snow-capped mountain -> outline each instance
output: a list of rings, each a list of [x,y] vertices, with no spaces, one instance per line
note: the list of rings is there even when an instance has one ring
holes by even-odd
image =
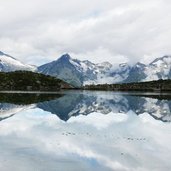
[[[127,78],[129,75],[131,69],[131,65],[130,67],[127,63],[120,63],[118,68],[110,72],[110,76],[112,77],[111,83],[115,83],[122,82],[126,79],[127,79]]]
[[[57,60],[52,62],[38,67],[38,72],[49,75],[57,77],[77,87],[88,84],[103,84],[107,83],[108,84],[128,82],[133,82],[148,81],[162,79],[170,79],[171,77],[171,56],[165,56],[158,58],[157,58],[152,62],[146,65],[142,63],[139,62],[132,66],[126,63],[123,63],[118,66],[118,68],[114,68],[110,63],[106,62],[98,64],[95,64],[87,60],[85,61],[81,61],[76,59],[72,59],[68,54],[66,54],[62,56]]]
[[[146,65],[141,63],[138,63],[131,67],[131,69],[126,80],[123,81],[126,82],[132,82],[149,81],[163,79],[171,79],[171,56],[162,56],[164,57],[157,58],[153,61],[150,63]]]
[[[80,86],[88,84],[98,84],[109,83],[120,82],[127,78],[127,76],[129,72],[130,67],[126,64],[121,64],[117,70],[114,70],[112,66],[109,62],[105,62],[97,64],[95,64],[87,60],[83,61],[77,60],[78,59],[73,59],[67,54],[66,54],[62,56],[57,60],[52,62],[38,67],[38,72],[48,75],[54,76],[64,80],[65,81],[75,86]]]
[[[143,80],[147,81],[151,80],[166,79],[170,79],[171,77],[171,56],[164,56],[160,58],[157,58],[147,66],[146,67],[144,71],[144,73],[145,73],[147,77]]]
[[[81,61],[77,60],[72,60],[68,54],[64,55],[60,58],[57,60],[47,64],[43,65],[39,67],[38,68],[38,72],[48,75],[54,76],[60,79],[64,80],[73,85],[77,86],[81,86],[83,81],[83,77],[82,70],[83,69],[80,64],[79,62]]]
[[[146,78],[146,74],[144,72],[146,68],[146,65],[142,63],[139,62],[137,63],[133,66],[131,67],[128,74],[126,75],[128,75],[127,78],[122,82],[138,82],[142,81]]]
[[[7,72],[19,70],[35,71],[36,71],[36,67],[35,66],[29,65],[23,63],[11,56],[4,53],[0,51],[0,71],[5,72]]]
[[[156,59],[150,63],[145,65],[145,64],[139,62],[134,65],[130,65],[127,63],[121,63],[117,68],[112,66],[109,62],[98,63],[96,64],[91,62],[87,60],[82,61],[80,60],[71,58],[69,54],[63,54],[60,58],[56,60],[38,67],[38,68],[32,65],[28,65],[23,63],[9,55],[6,54],[0,51],[0,71],[7,72],[19,70],[26,70],[38,72],[48,75],[54,76],[67,82],[76,87],[79,87],[83,85],[92,84],[105,84],[105,83],[109,84],[118,83],[133,82],[148,81],[162,79],[171,79],[171,56],[164,56]]]

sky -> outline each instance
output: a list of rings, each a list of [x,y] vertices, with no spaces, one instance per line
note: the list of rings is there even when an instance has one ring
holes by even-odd
[[[170,43],[171,33],[171,0],[165,0],[90,0],[28,0],[0,0],[0,50],[24,62],[31,64],[39,65],[58,59],[62,54],[69,53],[74,58],[82,60],[89,60],[96,63],[107,61],[111,62],[113,64],[124,62],[134,63],[139,61],[147,63],[158,57],[171,54],[171,47]]]

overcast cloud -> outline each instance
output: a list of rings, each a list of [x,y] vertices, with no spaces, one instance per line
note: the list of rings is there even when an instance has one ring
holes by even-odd
[[[39,65],[56,59],[64,53],[70,53],[72,57],[80,59],[87,59],[94,62],[108,61],[112,63],[128,62],[133,63],[140,61],[148,62],[157,57],[165,55],[171,54],[171,45],[170,41],[171,37],[171,1],[167,0],[91,0],[22,0],[0,0],[0,50],[28,63]]]

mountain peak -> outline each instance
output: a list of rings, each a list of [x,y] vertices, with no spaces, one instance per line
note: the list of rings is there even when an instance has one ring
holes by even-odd
[[[137,67],[145,67],[146,65],[144,63],[138,62],[134,65]]]
[[[161,58],[171,58],[171,55],[165,55]]]
[[[171,62],[171,55],[170,57],[169,55],[158,58],[155,59],[152,64],[146,64],[139,62],[138,62],[134,64],[124,63],[126,62],[119,64],[118,68],[114,68],[109,62],[97,63],[93,63],[87,60],[82,61],[74,58],[71,58],[69,54],[64,54],[56,61],[43,65],[38,68],[38,71],[44,74],[46,74],[54,76],[68,82],[69,83],[74,86],[79,87],[83,85],[90,84],[102,84],[109,83],[111,84],[121,82],[134,82],[147,81],[161,79],[166,79],[171,78],[171,68],[170,70]]]
[[[62,55],[58,60],[65,60],[63,61],[71,59],[70,55],[66,53],[67,54]]]
[[[150,63],[150,65],[156,63],[156,62],[165,60],[169,59],[170,60],[171,59],[171,55],[167,55],[160,57],[155,59],[155,60]]]

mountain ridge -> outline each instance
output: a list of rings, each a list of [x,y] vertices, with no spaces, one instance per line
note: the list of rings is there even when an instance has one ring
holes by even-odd
[[[67,53],[63,55],[59,58],[51,62],[42,65],[37,67],[31,65],[25,64],[21,62],[15,58],[7,54],[0,51],[0,71],[5,72],[9,72],[19,70],[24,70],[38,72],[43,74],[52,76],[63,80],[75,87],[80,87],[84,85],[97,84],[106,84],[104,83],[110,84],[119,83],[140,82],[149,81],[163,79],[171,79],[171,56],[167,55],[157,58],[148,64],[146,64],[139,62],[131,66],[129,63],[122,63],[117,66],[119,67],[114,67],[111,63],[107,62],[98,63],[94,63],[88,60],[80,60],[73,58]]]
[[[34,71],[38,70],[36,69],[38,68],[32,65],[24,64],[24,63],[9,55],[0,51],[0,71],[3,72],[10,72],[18,70]]]
[[[165,56],[157,58],[150,63],[146,64],[139,62],[133,65],[129,65],[128,63],[123,63],[119,64],[118,68],[113,68],[112,64],[108,63],[110,62],[105,62],[98,64],[93,63],[87,60],[82,61],[77,59],[74,59],[69,56],[69,54],[65,54],[56,60],[38,67],[38,72],[40,72],[44,74],[47,74],[58,77],[61,79],[63,79],[73,85],[78,87],[89,84],[102,84],[109,83],[107,84],[134,82],[140,82],[156,80],[163,79],[170,79],[171,77],[171,56]],[[60,65],[59,69],[55,68]],[[69,78],[65,77],[69,74]]]

